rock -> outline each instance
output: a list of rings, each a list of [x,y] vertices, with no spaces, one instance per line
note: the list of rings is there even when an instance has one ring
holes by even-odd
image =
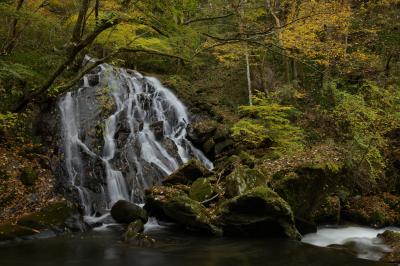
[[[69,207],[67,202],[63,201],[51,203],[46,207],[42,208],[40,211],[30,214],[24,216],[18,219],[17,224],[21,226],[27,227],[35,230],[42,231],[47,229],[51,229],[59,227],[64,229],[65,225],[65,221],[74,214],[73,208]]]
[[[360,196],[354,197],[350,199],[348,205],[344,211],[343,210],[343,215],[347,220],[366,225],[374,227],[381,227],[399,224],[400,220],[400,215],[398,210],[393,208],[388,200],[382,195],[373,195],[371,196]]]
[[[218,214],[218,219],[221,224],[225,234],[234,235],[264,235],[286,237],[293,239],[299,239],[300,235],[295,227],[293,214],[288,203],[280,197],[277,193],[266,187],[259,186],[241,195],[235,197],[226,201],[219,207]]]
[[[28,167],[27,167],[23,169],[21,174],[20,177],[21,182],[26,186],[33,186],[38,178],[37,174],[36,173],[32,168]]]
[[[341,182],[340,173],[340,167],[327,164],[305,164],[294,167],[295,168],[276,173],[272,179],[271,185],[278,194],[291,206],[295,216],[303,219],[312,223],[314,218],[313,216],[316,210],[320,208],[326,198],[337,190],[337,184]]]
[[[154,134],[156,139],[159,141],[161,141],[163,139],[164,135],[164,122],[162,121],[158,121],[150,125],[150,129],[152,130]]]
[[[300,233],[300,234],[304,235],[306,234],[313,233],[317,232],[317,225],[314,223],[303,219],[298,217],[295,217],[295,223],[296,227]]]
[[[218,126],[217,122],[211,119],[199,119],[189,124],[187,129],[189,138],[194,144],[198,145],[202,145],[212,137]]]
[[[13,240],[17,238],[20,238],[33,235],[37,233],[38,233],[38,231],[31,228],[19,225],[11,224],[4,224],[0,225],[0,241],[6,241]]]
[[[196,160],[191,160],[185,164],[178,169],[163,181],[163,184],[189,184],[201,177],[205,177],[210,175],[211,173],[200,161]]]
[[[206,208],[200,203],[188,197],[188,196],[183,190],[173,187],[156,186],[146,192],[146,209],[159,220],[165,220],[166,216],[169,220],[193,229],[196,229],[208,232],[217,235],[221,235],[222,233],[221,229],[214,225],[210,215]]]
[[[146,210],[135,204],[124,200],[120,200],[114,204],[111,209],[111,215],[113,219],[119,223],[125,224],[129,224],[134,221],[138,219],[141,219],[143,223],[147,223],[148,217]]]
[[[234,197],[240,195],[246,191],[260,185],[266,185],[265,179],[261,172],[255,169],[251,169],[247,167],[240,164],[237,164],[234,169],[225,179],[225,192],[228,197]]]
[[[321,223],[338,224],[340,220],[341,207],[340,198],[337,196],[327,196],[324,200],[322,204],[313,214],[313,219],[311,219],[317,223]]]
[[[213,187],[211,183],[208,179],[204,178],[200,178],[193,182],[189,192],[189,197],[194,200],[201,202],[211,198],[214,192]]]
[[[400,263],[400,233],[388,230],[387,230],[383,233],[378,235],[379,240],[380,239],[387,245],[391,248],[391,251],[384,256],[381,260],[381,261],[391,263]]]

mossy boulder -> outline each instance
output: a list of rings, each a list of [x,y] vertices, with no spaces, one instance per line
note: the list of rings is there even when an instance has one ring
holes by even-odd
[[[31,168],[29,167],[27,167],[22,170],[20,177],[21,182],[26,186],[31,186],[35,185],[36,181],[37,181],[38,177],[37,173]]]
[[[218,219],[223,229],[225,234],[232,235],[264,235],[286,237],[293,239],[299,239],[300,235],[295,227],[293,214],[289,204],[276,193],[269,188],[263,186],[259,186],[240,195],[228,200],[221,204],[218,210]]]
[[[189,192],[189,197],[194,200],[201,202],[206,200],[212,197],[214,190],[212,185],[209,179],[205,178],[200,178],[193,182]]]
[[[198,145],[202,145],[213,136],[218,126],[218,122],[214,120],[205,118],[203,119],[198,119],[189,124],[188,129],[188,136],[191,141],[195,144]]]
[[[381,261],[391,263],[400,263],[400,232],[390,231],[392,230],[387,230],[383,233],[378,235],[379,240],[380,239],[387,245],[391,248],[391,251],[386,254],[382,259],[381,257]]]
[[[13,240],[17,238],[19,238],[33,235],[37,233],[38,233],[38,231],[34,229],[16,224],[3,224],[1,225],[0,226],[0,241],[4,241]]]
[[[382,195],[360,196],[353,197],[353,198],[349,200],[348,206],[344,209],[343,214],[344,218],[351,221],[362,224],[374,227],[382,227],[392,225],[398,225],[400,222],[400,213],[392,201],[394,199],[390,199],[384,194]]]
[[[233,197],[240,195],[246,191],[260,185],[266,185],[266,181],[262,173],[256,169],[251,169],[241,164],[236,164],[234,169],[225,179],[225,193],[228,198]]]
[[[206,231],[217,235],[221,234],[221,230],[219,228],[212,224],[211,216],[205,207],[197,201],[192,199],[181,189],[173,187],[156,186],[151,189],[146,191],[146,208],[151,216],[154,216],[161,220],[165,220],[166,216],[170,220],[190,228]]]
[[[125,224],[129,224],[133,222],[138,219],[140,219],[143,223],[147,223],[148,217],[147,213],[144,209],[137,205],[128,201],[123,200],[119,200],[112,206],[111,211],[111,215],[113,219],[119,223]]]
[[[189,161],[183,165],[173,173],[164,180],[163,184],[189,184],[193,182],[197,179],[201,177],[206,177],[212,174],[211,173],[199,160],[194,159]]]
[[[38,231],[60,227],[64,227],[66,220],[74,214],[74,209],[69,206],[68,202],[64,201],[57,202],[51,203],[46,207],[42,208],[40,211],[30,214],[24,216],[20,218],[17,222],[18,225],[31,228]]]
[[[338,186],[341,182],[341,166],[336,164],[322,163],[320,164],[315,163],[311,164],[303,164],[289,170],[284,170],[275,174],[272,178],[271,185],[277,193],[289,203],[296,217],[298,217],[306,221],[314,222],[314,214],[323,205],[325,200],[328,196],[336,191]]]

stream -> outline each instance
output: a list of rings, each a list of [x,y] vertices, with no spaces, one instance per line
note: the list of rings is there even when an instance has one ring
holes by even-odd
[[[209,266],[254,265],[280,265],[284,266],[297,265],[322,265],[326,266],[333,265],[391,265],[384,263],[357,258],[355,254],[349,249],[337,246],[333,248],[320,247],[301,242],[282,239],[243,239],[210,237],[186,232],[177,226],[157,226],[154,222],[146,225],[146,233],[157,239],[154,247],[141,247],[125,244],[120,241],[121,230],[118,226],[98,229],[84,234],[69,235],[47,239],[28,241],[23,241],[19,243],[0,247],[1,266],[34,266],[73,265],[96,266],[102,265],[123,266],[133,265],[138,266],[154,265],[165,266],[174,265],[196,266],[205,265]],[[305,237],[305,242],[312,242],[311,239],[317,240],[314,234]],[[322,230],[318,234],[326,236],[327,231]],[[338,230],[339,235],[347,232]],[[323,236],[320,241],[325,241]]]

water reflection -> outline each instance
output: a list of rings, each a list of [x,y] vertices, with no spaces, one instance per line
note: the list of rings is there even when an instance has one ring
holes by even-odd
[[[216,238],[185,233],[181,228],[166,228],[153,225],[148,231],[157,241],[155,248],[142,248],[134,246],[129,246],[119,241],[120,232],[114,229],[109,231],[93,232],[81,235],[67,236],[49,239],[24,242],[0,247],[0,266],[23,265],[36,266],[55,266],[68,265],[97,266],[101,265],[124,266],[170,266],[174,265],[191,266],[226,266],[239,265],[243,266],[264,265],[283,265],[287,266],[312,265],[386,265],[381,263],[357,259],[354,255],[344,250],[321,248],[295,241],[280,239],[246,239]]]

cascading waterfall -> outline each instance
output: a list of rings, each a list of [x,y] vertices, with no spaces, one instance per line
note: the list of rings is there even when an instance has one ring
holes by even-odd
[[[70,188],[78,197],[86,216],[103,215],[116,201],[123,199],[138,203],[142,203],[144,199],[143,190],[161,182],[162,178],[170,174],[189,159],[196,158],[203,162],[210,170],[214,165],[208,160],[200,150],[196,149],[186,137],[186,127],[189,121],[188,113],[185,107],[173,93],[162,85],[156,78],[146,77],[135,71],[113,67],[107,64],[102,64],[83,78],[81,86],[77,91],[67,93],[59,102],[59,108],[61,112],[62,124],[64,163],[64,168]]]

